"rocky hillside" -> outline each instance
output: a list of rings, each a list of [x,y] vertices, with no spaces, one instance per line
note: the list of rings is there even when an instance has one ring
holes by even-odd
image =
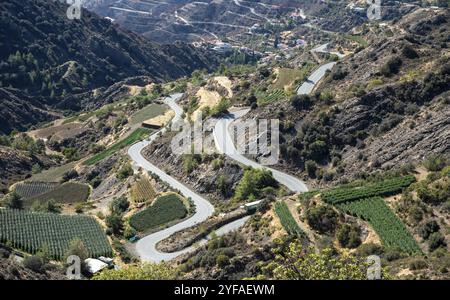
[[[85,4],[87,8],[103,16],[109,17],[122,26],[142,35],[153,41],[159,42],[176,41],[199,41],[218,38],[218,36],[230,36],[230,32],[247,31],[252,26],[257,23],[262,25],[271,19],[279,17],[293,11],[295,7],[299,7],[299,1],[291,0],[274,1],[270,0],[248,1],[199,1],[185,0],[162,2],[147,2],[127,0],[123,1],[111,0],[89,1]]]
[[[65,276],[60,273],[52,272],[43,272],[41,273],[35,272],[14,261],[11,259],[6,259],[0,258],[0,280],[65,280]]]
[[[258,24],[270,31],[294,13],[294,19],[298,21],[298,9],[302,9],[303,15],[308,17],[304,21],[320,27],[325,30],[336,32],[347,32],[367,21],[366,2],[349,0],[344,1],[298,0],[217,1],[208,0],[200,1],[185,0],[162,2],[147,2],[128,0],[86,0],[85,5],[88,9],[111,19],[116,23],[149,39],[157,42],[178,41],[203,41],[224,38],[236,39],[235,33],[247,33],[253,25]],[[399,1],[383,1],[382,19],[390,20],[400,17],[418,5],[402,6]]]
[[[253,111],[251,116],[264,117],[283,116],[283,139],[281,168],[288,168],[299,175],[309,173],[309,178],[317,178],[317,183],[324,184],[336,180],[344,181],[373,171],[390,169],[399,165],[420,161],[433,154],[449,153],[450,149],[449,122],[450,118],[449,101],[450,71],[448,10],[417,9],[397,21],[390,22],[378,31],[367,32],[366,36],[373,39],[365,49],[359,49],[341,61],[325,78],[310,97],[293,97],[290,101],[262,106]]]
[[[167,46],[154,44],[132,33],[122,29],[108,21],[83,9],[81,20],[69,20],[66,15],[67,6],[57,1],[31,0],[21,1],[14,0],[0,3],[1,12],[0,19],[0,91],[2,104],[0,118],[4,123],[0,128],[0,132],[8,133],[13,129],[23,129],[26,125],[49,119],[48,109],[79,109],[78,105],[64,105],[64,100],[73,95],[83,95],[76,98],[85,98],[89,96],[82,94],[91,90],[109,86],[128,77],[135,76],[147,76],[156,82],[188,75],[196,69],[208,68],[214,65],[204,52],[187,45],[179,44]]]
[[[29,126],[51,119],[53,116],[51,112],[47,111],[45,105],[35,98],[31,97],[20,90],[16,89],[8,89],[0,88],[0,98],[1,102],[0,113],[1,117],[0,122],[0,133],[8,133],[15,129],[20,130],[26,130]]]

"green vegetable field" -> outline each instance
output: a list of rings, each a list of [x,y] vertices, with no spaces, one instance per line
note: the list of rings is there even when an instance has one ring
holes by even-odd
[[[261,93],[257,94],[258,98],[258,105],[263,105],[269,103],[276,102],[286,97],[286,93],[283,91],[285,90],[277,89],[270,93]]]
[[[394,195],[399,193],[405,188],[415,182],[415,176],[404,176],[378,182],[373,184],[369,184],[361,187],[351,187],[353,188],[346,187],[336,188],[325,191],[322,194],[322,199],[326,202],[330,204],[336,204],[355,200],[363,198],[378,196],[387,196]]]
[[[108,256],[112,256],[112,249],[102,228],[93,218],[79,215],[73,216],[51,214],[49,213],[34,213],[16,210],[0,209],[0,242],[9,244],[13,247],[24,251],[33,254],[45,248],[49,251],[51,256],[56,259],[62,259],[71,241],[78,239],[82,240],[88,251],[91,257]]]
[[[141,232],[144,232],[148,230],[154,229],[169,222],[184,218],[187,214],[187,210],[182,200],[178,196],[174,194],[163,196],[156,199],[153,205],[140,212],[137,213],[130,218],[130,225],[137,230]]]
[[[336,206],[344,212],[348,214],[356,216],[364,220],[368,221],[379,236],[383,244],[387,247],[400,249],[405,252],[410,253],[422,253],[416,242],[400,219],[394,214],[381,197],[371,197],[349,202],[337,204]]]
[[[289,235],[299,235],[297,236],[303,235],[303,232],[298,225],[291,213],[286,203],[281,201],[280,201],[275,204],[275,211],[280,220],[281,223],[283,227]]]

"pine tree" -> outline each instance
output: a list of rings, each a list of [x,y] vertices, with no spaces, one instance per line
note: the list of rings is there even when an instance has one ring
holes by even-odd
[[[7,208],[14,209],[22,209],[23,207],[23,200],[21,196],[15,192],[12,193],[7,195],[4,200],[3,203]]]

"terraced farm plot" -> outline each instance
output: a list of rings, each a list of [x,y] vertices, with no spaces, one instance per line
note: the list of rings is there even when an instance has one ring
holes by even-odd
[[[27,179],[27,182],[38,182],[36,181],[43,182],[59,182],[62,178],[65,173],[71,170],[75,167],[76,163],[77,162],[70,162],[70,163],[60,166],[48,169],[41,172],[42,173],[33,174],[31,178]]]
[[[57,182],[23,182],[17,184],[14,189],[15,192],[25,199],[28,199],[54,190],[61,185]]]
[[[53,200],[58,203],[67,204],[71,204],[81,202],[85,202],[88,198],[90,193],[90,189],[88,185],[73,182],[69,182],[61,185],[52,190],[42,194],[32,197],[25,199],[25,205],[30,205],[36,201],[40,202],[44,202],[49,200]]]
[[[345,35],[345,38],[357,43],[361,46],[366,47],[368,46],[368,42],[362,37],[357,35]]]
[[[409,186],[416,181],[415,176],[408,176],[400,177],[382,181],[372,184],[365,185],[360,187],[345,187],[330,189],[323,192],[321,196],[324,201],[330,204],[337,204],[345,202],[352,201],[364,198],[378,196],[389,196],[397,194],[401,192],[405,188]]]
[[[137,112],[131,117],[130,124],[133,125],[140,124],[145,121],[153,118],[163,114],[167,109],[164,105],[156,104],[150,104]]]
[[[282,90],[278,89],[270,93],[259,93],[259,95],[257,95],[258,99],[258,105],[262,105],[270,103],[276,102],[286,97],[286,93]]]
[[[38,139],[46,139],[49,137],[53,137],[57,140],[61,140],[73,137],[78,135],[86,131],[88,129],[81,123],[68,123],[61,125],[48,127],[30,132],[30,135]]]
[[[152,130],[145,128],[138,128],[128,136],[122,140],[114,144],[107,149],[95,155],[87,160],[82,164],[86,165],[93,165],[102,160],[110,156],[116,152],[141,140],[152,132]]]
[[[288,86],[292,84],[297,79],[301,78],[303,74],[302,70],[300,69],[280,68],[278,72],[277,80],[276,81],[273,85],[274,90],[275,89],[284,90],[286,86]]]
[[[416,242],[403,223],[392,211],[381,197],[372,197],[349,202],[341,203],[336,205],[339,209],[348,214],[353,215],[369,222],[370,224],[379,236],[383,244],[384,245],[389,248],[396,248],[411,254],[422,252]]]
[[[144,177],[142,177],[139,181],[132,186],[131,191],[131,196],[132,200],[136,203],[141,203],[149,201],[152,201],[156,196],[156,192],[153,186],[148,178]]]
[[[80,215],[72,216],[43,213],[33,213],[24,211],[14,210],[0,209],[0,242],[10,244],[15,248],[33,254],[45,248],[49,251],[51,256],[56,259],[62,259],[71,241],[79,239],[84,243],[91,257],[108,256],[112,256],[112,249],[102,228],[93,218]]]
[[[138,231],[143,232],[157,228],[161,226],[170,222],[184,218],[187,214],[187,210],[185,206],[179,196],[174,194],[167,195],[157,198],[153,205],[140,212],[137,213],[130,218],[130,225]]]
[[[283,227],[289,235],[294,235],[299,236],[304,234],[295,220],[290,211],[286,203],[281,201],[280,201],[275,204],[275,212],[279,218],[281,223]]]

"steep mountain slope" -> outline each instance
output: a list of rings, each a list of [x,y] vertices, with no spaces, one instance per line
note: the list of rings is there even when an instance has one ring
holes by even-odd
[[[21,91],[16,89],[8,89],[0,88],[0,97],[1,101],[0,112],[1,119],[0,120],[0,132],[8,133],[15,129],[20,130],[24,130],[32,124],[39,123],[52,118],[52,114],[46,111],[44,106],[39,101],[32,97],[28,96]]]
[[[171,0],[161,1],[103,0],[105,1],[89,1],[85,4],[87,8],[100,14],[112,18],[117,23],[146,37],[151,40],[160,42],[181,40],[182,41],[200,41],[206,39],[215,39],[219,35],[227,36],[231,33],[238,31],[246,31],[255,24],[262,24],[294,10],[306,1],[285,0],[279,1],[268,0],[250,1],[217,1],[207,0],[203,1],[181,0],[175,1]]]
[[[54,271],[46,272],[39,273],[31,270],[25,267],[21,264],[16,262],[12,259],[8,259],[0,258],[0,279],[3,280],[65,280],[65,277],[61,271],[59,273]]]
[[[218,38],[233,38],[238,33],[248,33],[251,27],[257,24],[262,28],[271,29],[275,28],[290,16],[294,16],[295,20],[317,25],[323,29],[335,32],[346,32],[357,26],[362,25],[367,19],[364,1],[356,1],[352,0],[340,1],[305,0],[261,0],[249,1],[237,0],[221,1],[205,0],[201,1],[185,0],[145,1],[123,0],[86,0],[85,5],[88,9],[111,19],[122,26],[144,36],[153,41],[162,42],[181,40],[182,41],[195,41],[214,40]],[[399,1],[383,1],[382,19],[390,20],[402,15],[407,11],[412,9],[414,5],[402,7]]]
[[[285,116],[286,120],[297,125],[283,128],[282,162],[280,166],[291,169],[295,173],[304,173],[306,161],[318,165],[319,169],[309,175],[320,184],[327,184],[332,180],[346,180],[378,170],[389,169],[411,162],[419,162],[433,154],[448,154],[450,150],[449,98],[450,74],[450,58],[448,49],[449,37],[449,10],[417,9],[397,21],[391,22],[377,32],[368,32],[367,36],[373,40],[368,47],[344,59],[333,70],[320,84],[311,97],[301,97],[309,105],[297,106],[295,101],[275,104],[261,107],[254,111],[251,116],[266,117]]]
[[[57,1],[31,0],[22,1],[13,0],[0,3],[0,84],[2,96],[2,103],[24,103],[30,107],[19,113],[14,108],[2,109],[0,118],[12,121],[1,126],[0,131],[8,133],[12,128],[23,129],[24,126],[16,125],[20,122],[27,124],[48,119],[45,112],[34,114],[40,110],[52,108],[73,109],[73,105],[58,107],[59,103],[70,95],[78,95],[96,88],[105,87],[131,76],[147,76],[154,81],[160,81],[188,75],[195,69],[210,67],[214,65],[204,53],[190,46],[181,44],[166,46],[156,45],[132,33],[126,31],[113,24],[109,20],[101,18],[83,9],[81,20],[69,20],[66,15],[67,6]],[[27,95],[33,96],[33,100],[27,99]],[[76,98],[87,98],[86,94]],[[20,89],[21,93],[13,89]]]

